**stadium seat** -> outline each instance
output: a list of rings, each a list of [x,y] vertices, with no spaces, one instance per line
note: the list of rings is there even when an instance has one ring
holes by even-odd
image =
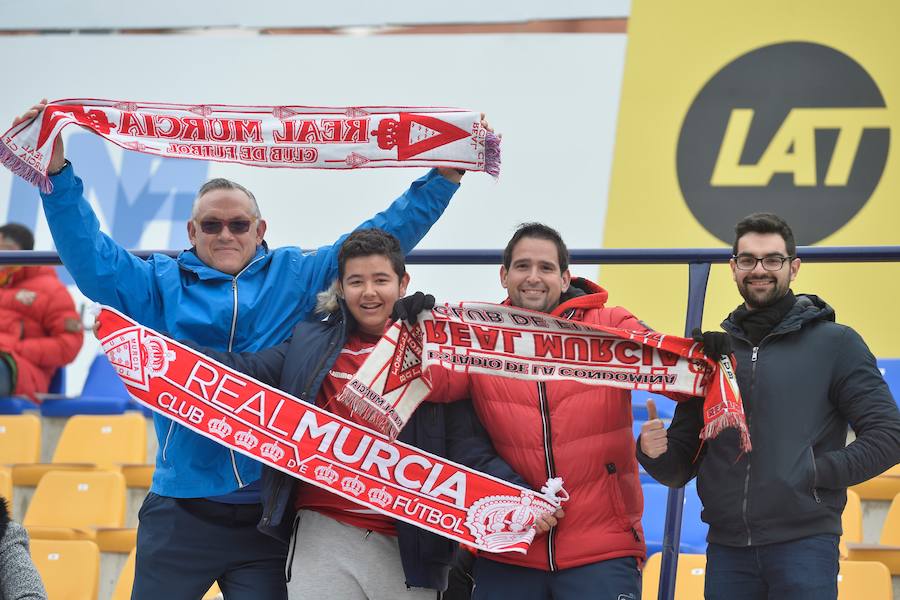
[[[847,503],[842,514],[842,524],[843,534],[840,541],[841,558],[846,558],[849,553],[846,544],[862,542],[862,512],[861,501],[857,493],[851,490],[847,490]]]
[[[673,400],[660,395],[638,390],[632,390],[632,413],[635,420],[647,421],[648,415],[646,404],[646,399],[653,399],[657,409],[658,417],[664,420],[669,420],[673,417],[676,404]]]
[[[900,405],[900,358],[883,358],[877,360],[877,364],[883,375],[891,391],[895,401]]]
[[[120,414],[132,408],[132,400],[125,387],[104,354],[99,354],[93,361],[87,374],[81,395],[72,397],[65,397],[47,398],[40,406],[41,414],[45,416],[62,417],[67,417],[75,415],[101,415]]]
[[[135,563],[135,550],[131,550],[127,560],[120,573],[112,596],[110,600],[130,600],[132,591],[134,577]],[[208,592],[204,595],[202,600],[212,600],[221,594],[218,584],[214,583]]]
[[[648,555],[662,551],[665,526],[667,500],[669,488],[657,483],[641,484],[644,497],[644,510],[642,522]],[[699,520],[699,503],[692,483],[685,490],[685,505],[683,516],[681,538],[679,548],[682,553],[704,553],[706,546],[705,538],[707,526]]]
[[[43,581],[50,600],[97,600],[100,565],[99,549],[94,542],[83,540],[54,540],[32,539],[30,545],[32,559]]]
[[[702,600],[704,596],[704,588],[706,559],[705,554],[691,554],[679,553],[678,560],[674,600]],[[658,593],[661,565],[661,552],[650,555],[643,569],[642,596],[645,600],[656,600]]]
[[[13,467],[13,478],[17,485],[36,485],[43,475],[51,470],[83,470],[96,469],[119,470],[122,464],[141,465],[146,464],[147,431],[145,418],[136,412],[120,415],[78,415],[68,419],[58,441],[51,463],[19,464]]]
[[[22,522],[33,539],[78,539],[95,541],[102,551],[113,552],[128,552],[135,546],[136,530],[124,528],[126,508],[125,480],[121,473],[105,471],[50,471],[40,480]]]
[[[878,562],[860,561],[843,561],[839,562],[838,589],[838,600],[891,600],[893,594],[891,574],[886,566]]]
[[[884,500],[891,501],[900,491],[900,465],[895,465],[880,475],[849,488],[855,492],[864,500]]]
[[[6,466],[0,466],[0,497],[5,498],[9,506],[12,506],[13,494],[12,476],[10,468]]]
[[[41,422],[39,416],[32,414],[24,414],[20,415],[6,415],[0,416],[0,464],[10,465],[20,463],[36,463],[40,461],[41,438]]]
[[[893,500],[882,526],[882,531],[879,544],[853,543],[848,541],[845,545],[848,552],[848,560],[853,561],[875,561],[885,564],[892,575],[900,575],[900,493]]]
[[[0,397],[0,415],[16,415],[39,410],[39,405],[27,398],[18,396],[10,396],[6,397]],[[54,374],[49,384],[47,394],[35,394],[39,399],[43,399],[47,397],[57,396],[63,394],[65,390],[65,367],[60,367]]]

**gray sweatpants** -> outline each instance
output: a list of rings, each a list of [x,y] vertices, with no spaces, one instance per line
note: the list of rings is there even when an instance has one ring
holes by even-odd
[[[302,510],[298,514],[294,537],[291,542],[288,558],[289,580],[287,584],[289,600],[320,600],[324,598],[331,600],[436,600],[440,595],[433,589],[407,588],[396,537],[384,535],[341,523],[314,511]]]

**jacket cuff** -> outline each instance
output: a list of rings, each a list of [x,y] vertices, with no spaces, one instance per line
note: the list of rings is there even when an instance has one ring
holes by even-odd
[[[76,179],[74,169],[68,160],[61,171],[55,175],[50,176],[50,180],[53,186],[53,191],[48,194],[41,193],[41,196],[46,199],[65,194],[69,190],[75,185]]]

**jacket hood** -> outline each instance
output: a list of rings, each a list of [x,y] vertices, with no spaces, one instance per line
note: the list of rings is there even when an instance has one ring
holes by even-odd
[[[9,267],[0,268],[0,287],[6,287],[40,275],[50,274],[54,272],[54,268],[50,266],[11,266]]]
[[[809,294],[796,294],[797,302],[777,326],[770,333],[777,334],[798,329],[808,322],[819,320],[835,322],[835,310],[817,295]],[[735,323],[733,310],[722,324],[723,329],[731,333],[742,333],[742,329]]]

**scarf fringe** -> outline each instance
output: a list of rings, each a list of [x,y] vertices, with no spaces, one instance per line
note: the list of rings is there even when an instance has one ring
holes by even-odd
[[[14,154],[5,144],[0,143],[0,163],[11,171],[31,184],[37,186],[43,193],[48,194],[52,192],[53,186],[48,176],[33,167]]]
[[[729,428],[733,428],[739,431],[741,439],[740,447],[743,452],[750,452],[752,448],[751,442],[745,419],[740,413],[730,411],[726,411],[705,425],[701,432],[701,439],[705,441],[715,438],[723,431]]]
[[[501,157],[500,144],[501,146],[501,138],[492,132],[487,132],[485,140],[485,172],[497,179],[500,173]]]
[[[347,386],[345,386],[341,393],[335,398],[338,402],[349,408],[350,411],[366,421],[369,427],[388,437],[392,442],[396,439],[400,432],[382,411],[372,405],[364,398]]]

